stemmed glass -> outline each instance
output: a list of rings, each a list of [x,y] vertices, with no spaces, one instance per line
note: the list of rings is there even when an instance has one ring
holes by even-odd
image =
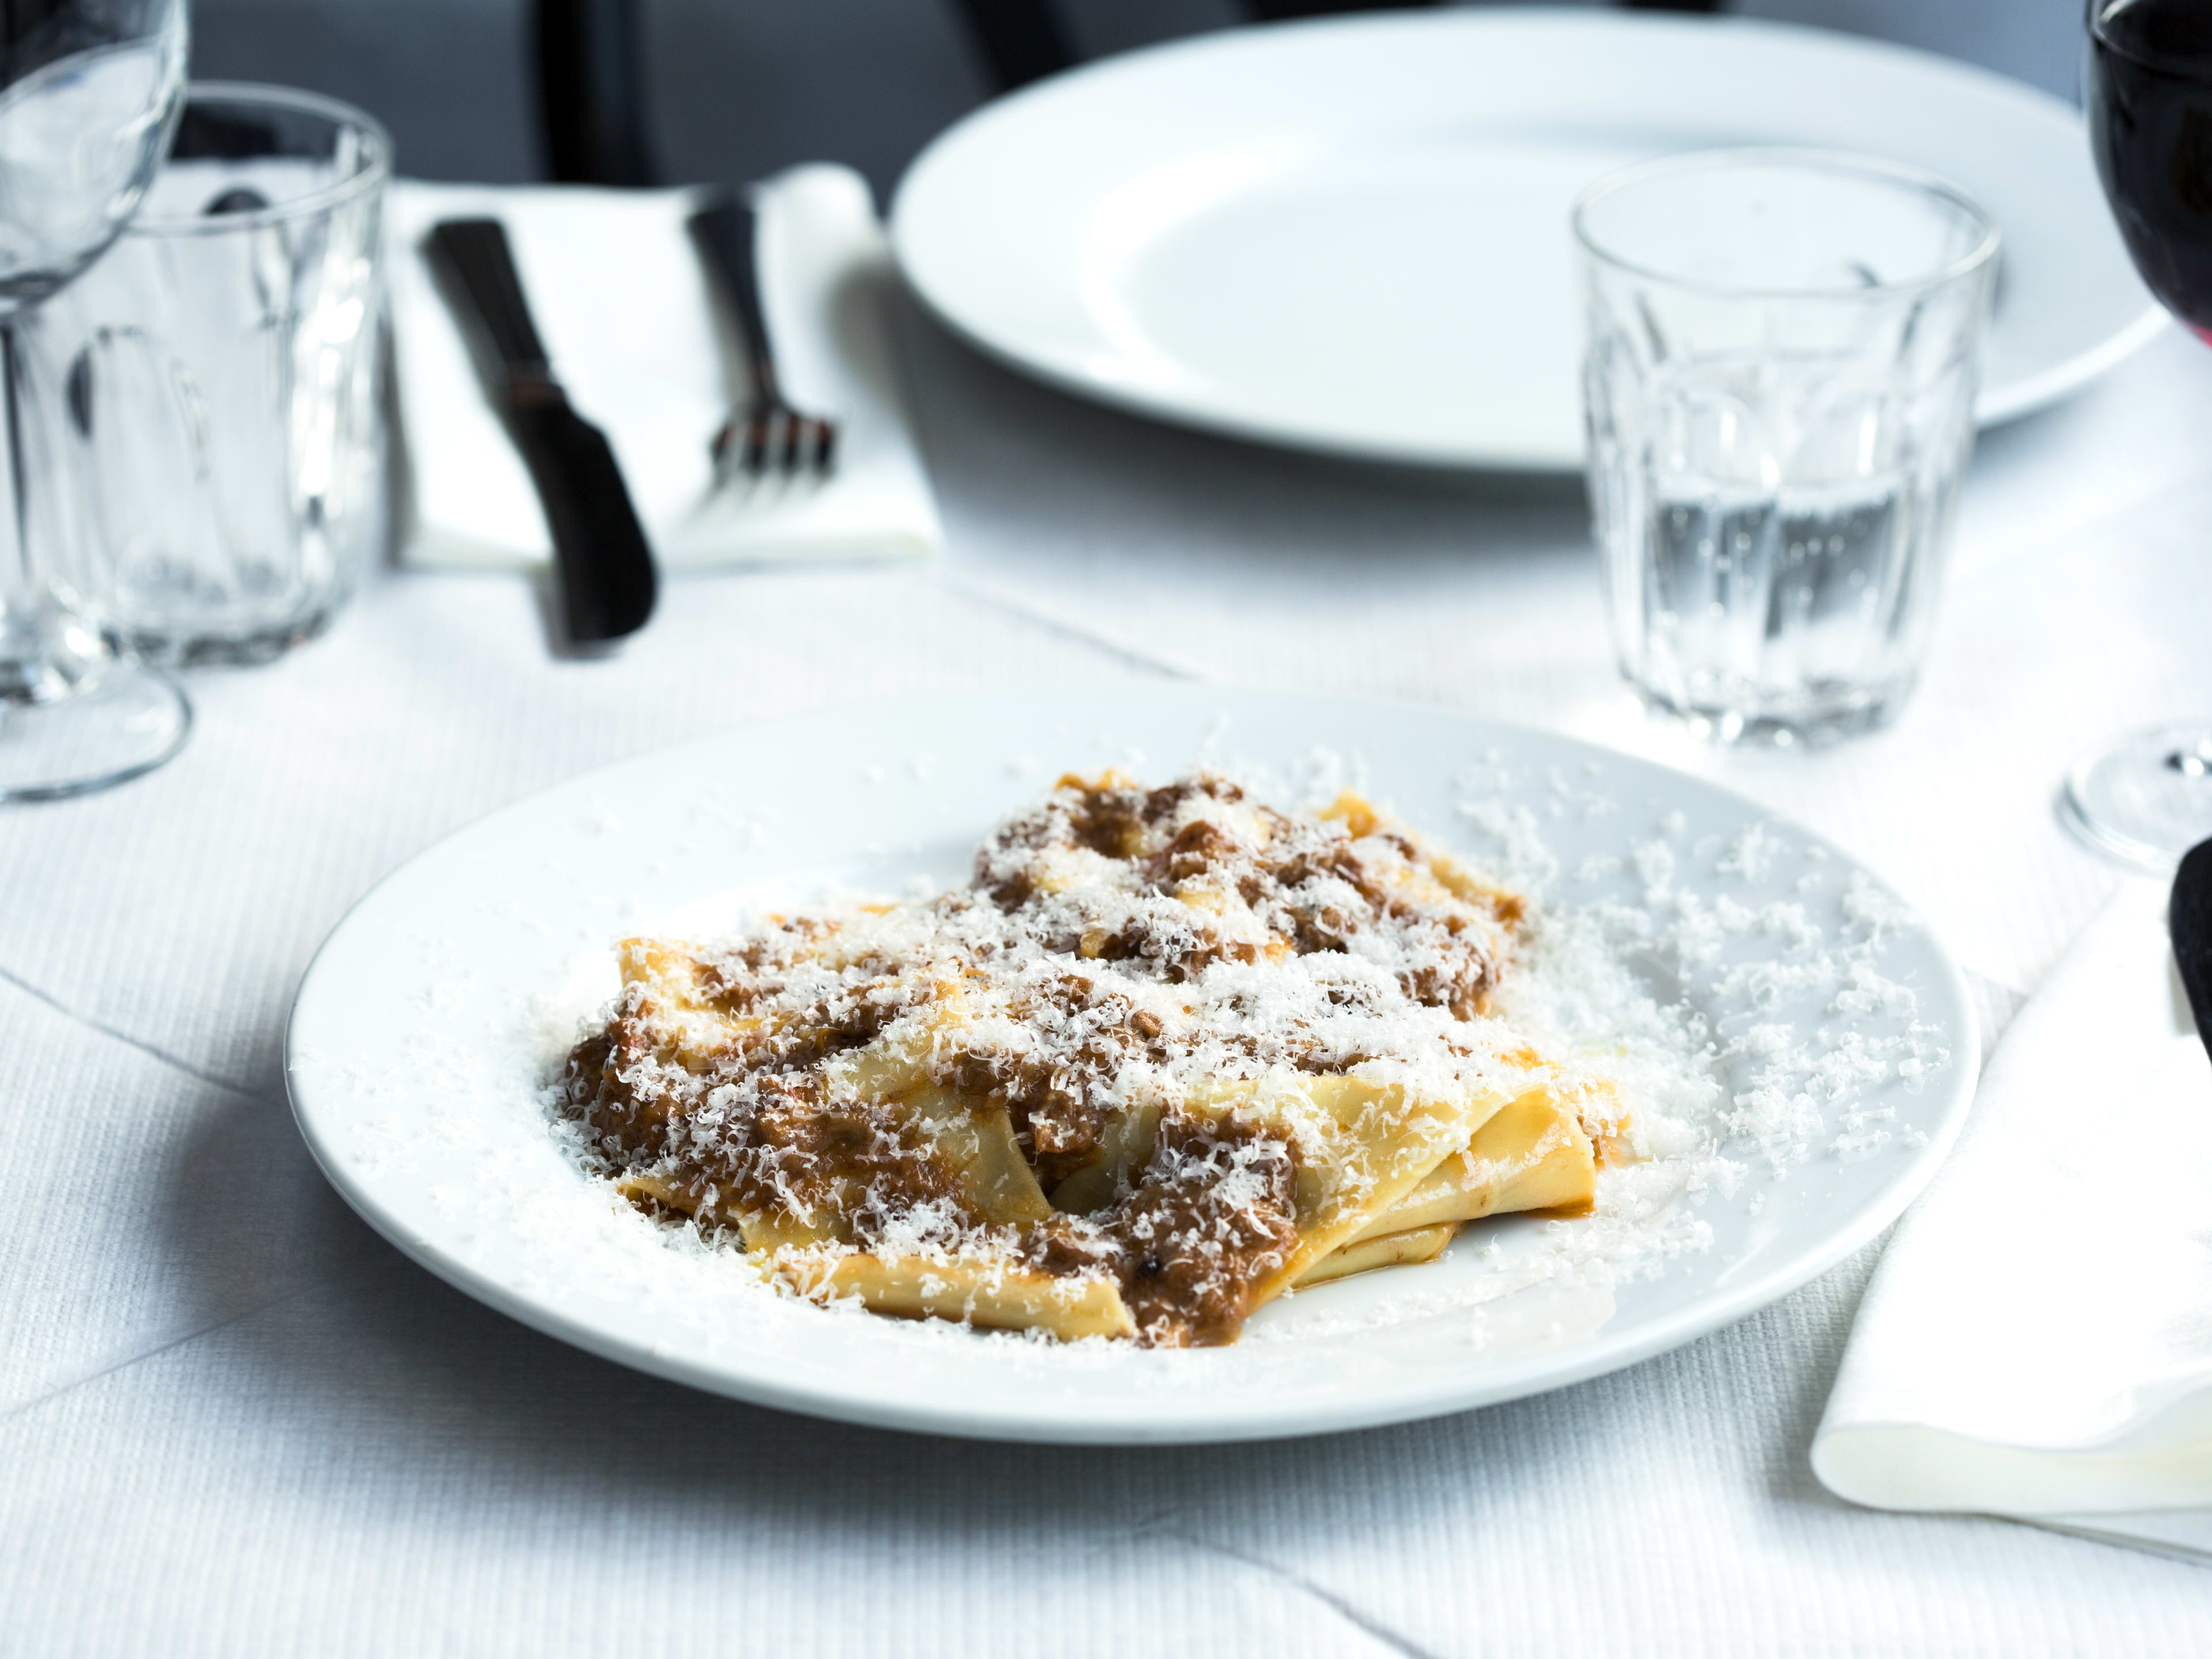
[[[47,380],[35,372],[40,306],[106,251],[136,212],[167,145],[181,100],[187,48],[187,0],[0,0],[0,396],[4,396],[9,497],[0,517],[0,800],[51,798],[99,788],[143,773],[173,756],[188,733],[191,713],[180,690],[160,674],[107,654],[93,629],[60,606],[40,575],[53,544],[70,532],[73,501],[38,393]]]
[[[2212,344],[2212,6],[2204,0],[2088,0],[2085,84],[2089,134],[2104,191],[2138,271],[2157,298],[2197,335]],[[2212,719],[2161,725],[2133,732],[2081,758],[2069,774],[2065,797],[2067,818],[2087,840],[2111,853],[2151,868],[2168,868],[2189,848],[2212,836]]]

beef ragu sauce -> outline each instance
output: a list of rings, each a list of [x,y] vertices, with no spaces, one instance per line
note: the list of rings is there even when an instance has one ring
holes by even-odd
[[[1148,792],[1114,780],[1088,788],[1066,781],[1042,806],[1007,823],[976,855],[975,886],[1048,951],[1121,964],[1174,985],[1196,979],[1217,962],[1250,965],[1285,949],[1299,956],[1367,946],[1395,962],[1401,989],[1417,1000],[1468,1019],[1483,1011],[1497,971],[1497,921],[1518,920],[1518,902],[1499,896],[1510,915],[1461,902],[1425,905],[1395,890],[1390,877],[1419,855],[1408,836],[1381,827],[1355,841],[1356,826],[1291,817],[1248,799],[1228,780],[1203,773]],[[1116,869],[1104,883],[1085,883],[1086,856]]]
[[[649,1031],[654,1010],[647,998],[617,1020],[608,1035],[587,1039],[573,1051],[567,1066],[568,1097],[598,1132],[601,1146],[626,1166],[654,1169],[671,1177],[670,1200],[708,1223],[733,1222],[746,1210],[777,1209],[802,1219],[836,1218],[859,1243],[872,1243],[890,1219],[936,1206],[969,1226],[975,1218],[959,1214],[959,1178],[924,1135],[884,1105],[836,1097],[813,1073],[757,1071],[744,1074],[743,1100],[721,1100],[694,1085],[718,1074],[676,1068],[683,1084],[672,1087],[668,1070],[653,1060],[629,1060],[639,1033]]]
[[[1115,1274],[1141,1341],[1152,1346],[1212,1346],[1232,1341],[1249,1311],[1261,1282],[1285,1265],[1297,1248],[1295,1197],[1297,1152],[1285,1140],[1233,1114],[1210,1121],[1172,1111],[1164,1115],[1144,1174],[1103,1210],[1085,1217],[1060,1215],[1024,1230],[1017,1249],[1024,1262],[1061,1275],[1100,1268]]]
[[[1167,1346],[1232,1340],[1255,1291],[1296,1250],[1296,1148],[1242,1114],[1188,1109],[1192,1091],[1274,1072],[1396,1079],[1442,1089],[1495,1062],[1482,1016],[1519,904],[1467,880],[1360,809],[1336,819],[1281,814],[1205,772],[1149,792],[1110,774],[1093,785],[1065,779],[1041,806],[1009,822],[978,851],[972,884],[932,901],[775,922],[712,947],[630,943],[641,978],[568,1060],[562,1096],[615,1170],[652,1175],[662,1200],[714,1224],[772,1212],[857,1249],[980,1249],[1054,1275],[1115,1274],[1143,1341]],[[995,1215],[933,1127],[879,1097],[884,1066],[903,1066],[915,1087],[957,1091],[974,1122],[1009,1124],[1014,1146],[1058,1212]]]

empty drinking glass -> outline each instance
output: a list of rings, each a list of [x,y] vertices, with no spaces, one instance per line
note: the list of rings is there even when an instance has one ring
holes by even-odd
[[[61,440],[76,488],[77,521],[56,561],[54,581],[64,601],[120,647],[164,663],[263,659],[318,630],[353,586],[378,535],[381,457],[376,369],[380,301],[380,211],[391,145],[373,119],[331,99],[276,88],[205,83],[191,87],[168,158],[153,180],[143,212],[111,254],[53,306],[44,344]]]
[[[1721,741],[1817,742],[1881,725],[1911,692],[1930,634],[1959,481],[1972,449],[1979,342],[1998,234],[1984,210],[1941,179],[1877,161],[1818,151],[1748,150],[1703,153],[1628,169],[1586,191],[1573,211],[1589,312],[1585,376],[1589,489],[1620,665],[1645,701]]]

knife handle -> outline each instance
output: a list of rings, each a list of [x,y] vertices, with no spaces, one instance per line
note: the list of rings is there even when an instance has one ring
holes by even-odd
[[[555,389],[550,362],[530,313],[502,224],[491,217],[441,221],[431,229],[430,242],[436,255],[464,291],[487,339],[495,351],[510,397],[525,398]]]
[[[2177,966],[2199,1031],[2208,1048],[2212,1049],[2212,840],[2192,848],[2179,861],[2169,900],[2168,915],[2170,935]]]

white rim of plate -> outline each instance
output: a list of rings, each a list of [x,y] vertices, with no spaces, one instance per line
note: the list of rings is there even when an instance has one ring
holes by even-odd
[[[940,133],[911,161],[895,189],[886,219],[892,251],[908,287],[932,318],[981,355],[1023,376],[1084,400],[1182,428],[1295,452],[1425,470],[1567,476],[1584,465],[1543,446],[1462,453],[1457,447],[1422,446],[1293,428],[1077,368],[1018,346],[967,318],[917,270],[909,188],[945,152],[982,123],[1004,121],[1070,85],[1139,70],[1149,60],[1235,49],[1218,33],[1170,41],[1073,68],[991,102]],[[1795,44],[1815,38],[1863,61],[1892,61],[1923,69],[1933,65],[1964,82],[1985,83],[2011,96],[2043,96],[2034,89],[1974,64],[1895,43],[1765,19],[1601,14],[1522,4],[1474,12],[1322,17],[1275,23],[1257,33],[1276,37],[1310,31],[1484,27],[1535,22],[1561,29],[1638,29],[1657,33],[1718,27],[1742,36]],[[2038,371],[1980,391],[1975,410],[1978,426],[1990,428],[2050,408],[2082,390],[2142,349],[2171,325],[2166,311],[2147,295],[2143,311],[2101,342]]]

